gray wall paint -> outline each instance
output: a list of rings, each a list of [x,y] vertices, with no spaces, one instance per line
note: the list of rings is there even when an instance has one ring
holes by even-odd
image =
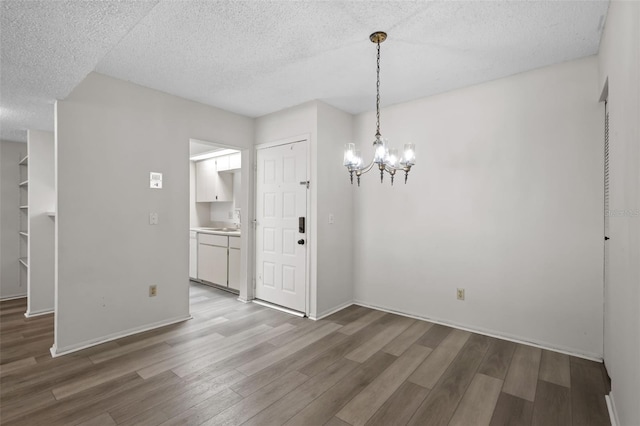
[[[418,161],[405,186],[401,181],[391,188],[388,179],[382,186],[375,172],[364,176],[355,201],[355,297],[360,302],[595,357],[602,357],[603,251],[603,110],[597,85],[597,58],[591,57],[548,67],[483,84],[382,109],[382,134],[401,150],[403,142],[416,142]],[[355,136],[366,158],[373,153],[370,144],[375,127],[375,114],[365,113],[356,118]],[[455,300],[458,287],[466,288],[466,301]]]
[[[54,276],[55,268],[54,257],[55,249],[54,242],[55,220],[46,214],[55,209],[54,133],[29,130],[27,136],[28,140],[29,160],[28,172],[29,180],[28,200],[29,210],[29,271],[27,316],[53,311],[55,283]]]
[[[318,240],[317,299],[317,316],[321,317],[340,307],[353,301],[353,249],[355,243],[353,237],[353,195],[357,188],[350,185],[347,172],[342,164],[344,145],[352,141],[353,116],[319,101],[317,107],[318,142],[317,157],[315,161],[318,171],[317,236]],[[329,214],[333,215],[335,223],[329,224]]]
[[[59,353],[115,337],[188,317],[189,143],[190,138],[212,141],[239,148],[249,148],[253,141],[254,120],[92,72],[65,100],[57,103],[56,149],[57,153],[57,250],[56,341],[53,350]],[[163,190],[149,190],[149,172],[163,172]],[[149,225],[149,212],[159,212],[159,225]],[[150,284],[158,285],[158,295],[152,299],[147,296]]]
[[[0,299],[11,298],[21,296],[26,296],[27,291],[26,270],[18,261],[20,254],[20,237],[18,233],[20,229],[20,215],[27,215],[19,211],[20,201],[20,190],[18,185],[20,181],[20,167],[18,163],[27,153],[27,144],[23,143],[7,141],[0,141],[0,184],[1,188],[0,211],[0,225],[1,237],[0,256],[1,262],[0,279]],[[20,275],[25,275],[22,281]]]
[[[615,214],[610,217],[608,280],[605,290],[605,363],[612,380],[612,397],[618,412],[620,425],[640,425],[640,407],[638,400],[640,389],[640,215],[640,125],[640,3],[612,1],[610,5],[599,54],[601,88],[608,78],[608,108],[610,115],[610,208]]]

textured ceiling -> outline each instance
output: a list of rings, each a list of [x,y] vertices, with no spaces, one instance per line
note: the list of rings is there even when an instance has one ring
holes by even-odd
[[[399,1],[186,1],[164,0],[159,2],[107,1],[46,2],[2,1],[0,114],[1,138],[19,139],[26,128],[53,130],[52,102],[63,98],[92,70],[245,115],[258,116],[317,98],[353,114],[375,108],[375,47],[367,38],[374,30],[386,30],[390,36],[382,46],[382,106],[442,92],[597,53],[608,1]]]

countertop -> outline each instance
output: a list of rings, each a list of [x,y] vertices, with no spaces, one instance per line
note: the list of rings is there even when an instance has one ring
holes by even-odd
[[[195,231],[195,232],[211,234],[228,236],[239,237],[241,236],[241,232],[239,229],[236,231],[215,231],[211,229],[213,228],[190,228],[191,231]]]

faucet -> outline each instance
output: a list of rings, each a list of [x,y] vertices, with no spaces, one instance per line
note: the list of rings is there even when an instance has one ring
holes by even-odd
[[[234,224],[238,230],[239,229],[241,228],[241,210],[238,208],[236,208],[234,212],[236,217],[236,221]]]

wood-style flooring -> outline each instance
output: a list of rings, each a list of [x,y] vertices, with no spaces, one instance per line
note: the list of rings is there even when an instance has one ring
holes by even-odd
[[[602,364],[536,348],[353,305],[321,321],[299,318],[255,304],[240,304],[233,295],[193,283],[191,290],[192,320],[121,339],[52,360],[48,352],[53,340],[53,319],[51,315],[27,319],[23,315],[26,307],[24,299],[0,303],[0,418],[3,425],[288,425],[569,425],[578,426],[610,424],[604,396],[609,390]]]

